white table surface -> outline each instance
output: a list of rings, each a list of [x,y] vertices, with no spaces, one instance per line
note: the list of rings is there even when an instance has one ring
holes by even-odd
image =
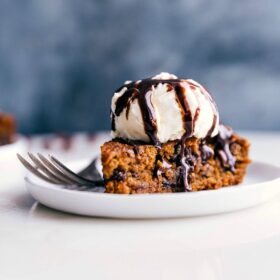
[[[54,279],[205,279],[209,280],[216,279],[238,280],[247,279],[280,279],[280,197],[260,206],[233,213],[194,218],[155,220],[120,220],[80,217],[52,210],[36,203],[25,190],[21,166],[15,161],[10,168],[5,167],[5,172],[0,172],[0,280],[17,279],[23,280]],[[249,138],[252,144],[251,158],[259,160],[280,165],[280,133],[271,133],[243,132]],[[94,155],[99,151],[96,147],[104,140],[103,134],[91,144],[92,151],[81,144],[81,138],[71,152],[61,153],[60,158],[85,158],[90,154]],[[35,139],[29,149],[39,151],[40,141]],[[59,153],[59,143],[53,143],[52,153]]]

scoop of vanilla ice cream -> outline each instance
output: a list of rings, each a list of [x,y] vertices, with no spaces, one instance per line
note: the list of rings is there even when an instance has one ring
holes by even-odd
[[[207,136],[213,137],[218,134],[219,120],[219,116],[216,105],[207,91],[199,84],[192,80],[177,80],[177,76],[167,73],[161,73],[151,78],[153,80],[162,80],[149,88],[149,101],[153,109],[153,118],[156,123],[156,136],[161,143],[164,143],[171,140],[181,139],[185,132],[182,107],[176,95],[175,88],[169,86],[173,84],[169,80],[173,80],[180,84],[180,87],[184,89],[184,97],[190,111],[192,118],[192,131],[189,137],[204,138]],[[125,84],[120,91],[115,93],[112,99],[112,103],[111,108],[114,119],[114,125],[115,129],[112,132],[112,136],[131,140],[138,140],[146,142],[150,141],[149,135],[146,132],[145,126],[141,109],[137,98],[131,100],[127,109],[126,107],[117,117],[114,113],[116,109],[116,102],[128,89]],[[137,81],[136,85],[140,83],[145,83],[145,80],[141,81]]]

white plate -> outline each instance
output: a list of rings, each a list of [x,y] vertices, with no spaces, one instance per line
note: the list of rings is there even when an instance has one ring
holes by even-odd
[[[26,178],[26,186],[31,195],[38,201],[44,205],[62,211],[81,215],[107,217],[122,218],[162,218],[199,216],[229,212],[248,208],[262,203],[271,199],[280,193],[280,168],[272,165],[255,162],[249,166],[247,175],[243,184],[235,186],[213,190],[190,193],[186,193],[125,195],[100,193],[65,189],[65,188],[47,183],[31,175]]]

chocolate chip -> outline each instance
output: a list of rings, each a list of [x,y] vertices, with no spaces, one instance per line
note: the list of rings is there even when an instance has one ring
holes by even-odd
[[[120,169],[116,168],[118,169],[116,169],[113,171],[113,175],[111,176],[111,180],[120,181],[121,181],[125,180],[126,176],[124,171]]]

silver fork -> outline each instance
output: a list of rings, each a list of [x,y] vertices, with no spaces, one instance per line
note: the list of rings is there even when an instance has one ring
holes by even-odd
[[[78,173],[75,173],[54,157],[50,155],[47,158],[38,152],[37,157],[33,153],[28,153],[29,158],[31,159],[31,163],[19,154],[17,156],[21,163],[32,173],[38,177],[48,182],[53,184],[82,186],[93,187],[103,186],[104,184],[102,179],[96,168],[96,163],[97,159],[93,160],[87,167]]]

